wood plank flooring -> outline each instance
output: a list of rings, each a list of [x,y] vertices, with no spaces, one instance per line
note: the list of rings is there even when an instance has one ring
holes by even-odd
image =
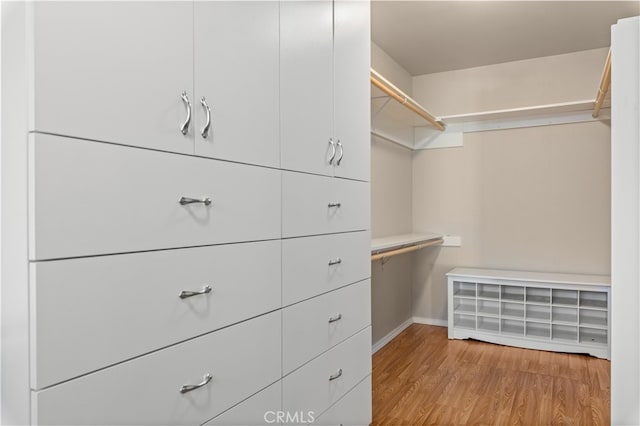
[[[373,356],[373,425],[419,425],[423,424],[444,425],[608,425],[610,421],[610,361],[585,356],[523,349],[467,340],[447,340],[447,328],[417,324],[413,324]]]

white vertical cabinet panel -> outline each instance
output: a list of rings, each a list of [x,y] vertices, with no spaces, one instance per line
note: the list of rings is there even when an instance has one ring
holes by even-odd
[[[186,91],[194,108],[193,78],[193,4],[189,2],[105,2],[34,2],[30,5],[33,51],[30,130],[184,153],[193,153],[193,127],[185,137],[179,129],[186,117],[186,108],[181,98],[181,92]]]
[[[280,163],[279,136],[279,1],[214,1],[210,2],[195,2],[195,79],[196,95],[195,152],[199,155],[235,161],[278,167]],[[202,135],[202,130],[206,123],[206,112],[200,100],[204,96],[211,110],[211,122],[209,134],[205,139]]]
[[[291,306],[283,310],[283,373],[287,374],[321,353],[327,350],[371,324],[370,280],[365,280]]]
[[[370,68],[370,2],[359,0],[335,0],[334,5],[334,136],[343,146],[339,150],[340,164],[335,167],[335,176],[370,181],[370,84],[369,80]]]
[[[111,365],[160,348],[279,308],[281,301],[280,241],[226,245],[32,263],[30,276],[31,286],[31,388],[38,389]],[[207,284],[213,289],[210,293],[183,299],[178,297],[181,291],[200,291]]]
[[[370,247],[370,234],[367,230],[362,232],[346,233],[287,239],[282,241],[282,293],[284,306],[330,291],[342,286],[369,278],[371,274]],[[329,261],[334,261],[340,259],[340,264],[329,265]]]
[[[277,419],[277,414],[282,408],[282,383],[279,381],[270,386],[237,405],[208,422],[204,424],[208,426],[214,425],[227,426],[267,425],[282,424]]]
[[[333,133],[333,8],[332,1],[324,0],[311,1],[281,1],[280,6],[280,54],[281,148],[281,164],[284,169],[310,172],[320,174],[333,175],[333,165],[328,162],[332,151],[329,141]]]
[[[44,135],[37,135],[30,140],[30,257],[35,260],[215,244],[221,243],[275,239],[280,238],[280,175],[281,171],[207,159]],[[212,203],[208,206],[201,204],[180,205],[178,201],[182,196],[195,198],[210,197]]]
[[[32,420],[34,424],[53,424],[80,425],[103,424],[170,424],[174,425],[201,424],[242,400],[279,379],[281,371],[281,312],[275,312],[257,318],[92,374],[40,391],[32,392]],[[184,394],[179,392],[182,385],[200,383],[208,372],[214,378],[203,387]]]
[[[312,424],[318,426],[360,426],[372,424],[372,398],[371,394],[372,388],[372,382],[370,374],[353,389],[326,411],[316,418]]]
[[[370,188],[368,183],[299,173],[283,172],[282,187],[283,202],[282,221],[283,238],[291,237],[362,230],[369,229],[370,219]]]
[[[311,361],[292,373],[283,378],[283,410],[291,412],[307,412],[312,411],[317,415],[325,410],[367,376],[371,374],[371,326],[352,337]],[[340,377],[329,381],[330,376],[336,375],[341,371]],[[300,389],[306,389],[302,393]]]

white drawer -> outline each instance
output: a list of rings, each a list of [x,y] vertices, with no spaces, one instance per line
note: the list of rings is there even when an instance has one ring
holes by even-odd
[[[281,171],[181,155],[45,135],[32,135],[30,142],[30,260],[48,259],[216,244],[220,243],[276,239],[280,237],[280,197]],[[182,205],[177,201],[182,197],[210,198],[212,203],[207,206],[201,203]]]
[[[280,380],[265,389],[226,411],[205,424],[207,425],[219,425],[223,426],[242,425],[256,425],[281,424],[277,419],[278,414],[282,409],[282,385]]]
[[[371,373],[371,326],[367,328],[323,354],[287,376],[283,378],[283,412],[313,412],[317,414],[321,413],[351,389],[364,378]],[[329,378],[337,375],[340,376],[332,380]],[[299,391],[304,388],[304,392]]]
[[[291,237],[362,230],[370,229],[370,183],[292,172],[283,172],[282,192],[283,196],[282,225],[283,237]]]
[[[275,312],[257,318],[83,377],[40,391],[32,391],[32,423],[39,424],[87,425],[94,424],[201,424],[259,390],[277,381],[281,374],[281,312]],[[199,384],[208,372],[213,376],[212,380],[201,388],[185,393],[179,392],[182,386],[188,384]]]
[[[288,239],[282,241],[282,259],[283,265],[282,274],[283,302],[284,306],[294,303],[354,282],[369,278],[371,274],[370,250],[371,242],[369,231],[357,232]]]
[[[39,389],[216,329],[279,308],[281,303],[280,267],[280,240],[128,254],[30,263],[31,327],[31,388]],[[180,299],[181,291],[201,291],[206,284],[212,288],[211,293]]]
[[[326,411],[316,418],[312,424],[318,426],[336,426],[340,425],[347,426],[365,426],[371,424],[372,420],[372,387],[371,376],[369,375],[353,389]]]
[[[290,306],[283,310],[283,373],[287,374],[313,358],[371,324],[370,280],[365,280],[300,303]]]

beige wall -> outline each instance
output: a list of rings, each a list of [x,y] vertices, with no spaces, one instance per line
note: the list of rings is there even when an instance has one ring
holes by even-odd
[[[607,54],[609,48],[604,48],[566,54],[467,69],[417,76],[413,79],[413,97],[434,114],[440,116],[512,108],[594,99],[596,94]]]
[[[413,316],[446,320],[447,302],[445,273],[456,266],[593,274],[610,274],[610,126],[602,122],[584,123],[464,134],[464,147],[416,152],[413,161],[413,219],[414,229],[462,236],[462,246],[419,251],[415,258],[413,294]],[[594,98],[607,49],[578,53],[418,77],[414,79],[414,95],[440,115]],[[564,85],[550,84],[553,65],[559,65],[557,73]],[[538,86],[534,81],[550,83]]]
[[[411,151],[374,137],[371,146],[371,168],[372,238],[412,232],[412,156]],[[372,326],[373,342],[376,342],[411,317],[412,309],[412,297],[411,293],[413,272],[412,259],[411,255],[402,255],[389,260],[382,269],[381,261],[372,262]],[[372,66],[404,90],[410,93],[412,80],[410,75],[374,44],[372,44]]]

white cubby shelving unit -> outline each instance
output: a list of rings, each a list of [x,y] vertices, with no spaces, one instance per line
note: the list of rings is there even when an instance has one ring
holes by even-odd
[[[448,335],[450,339],[465,339],[470,338],[505,345],[544,350],[575,353],[587,353],[596,357],[610,359],[610,325],[611,321],[610,276],[559,274],[463,268],[456,268],[448,273]]]

